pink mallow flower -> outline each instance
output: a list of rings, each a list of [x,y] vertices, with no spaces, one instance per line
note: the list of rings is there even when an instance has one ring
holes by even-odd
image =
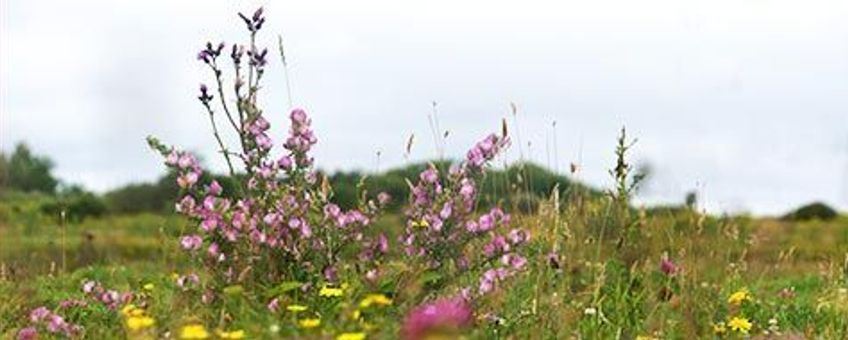
[[[402,328],[402,338],[408,340],[415,340],[433,338],[454,338],[461,332],[472,325],[474,318],[472,308],[467,300],[461,297],[454,297],[452,298],[444,298],[415,308],[408,313],[404,320]]]

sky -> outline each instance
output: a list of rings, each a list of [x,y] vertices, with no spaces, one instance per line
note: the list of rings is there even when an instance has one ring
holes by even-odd
[[[67,183],[79,183],[100,192],[132,182],[151,181],[164,173],[160,158],[146,147],[147,134],[200,153],[212,169],[223,172],[205,112],[196,99],[198,83],[211,83],[210,72],[194,58],[205,42],[245,43],[246,33],[236,14],[264,6],[268,20],[258,42],[276,52],[277,35],[284,37],[293,104],[310,112],[319,140],[315,157],[323,169],[376,171],[438,156],[457,157],[490,131],[499,131],[501,119],[506,118],[516,140],[503,162],[529,159],[564,173],[572,162],[580,166],[575,178],[603,188],[611,185],[607,169],[613,166],[615,137],[623,125],[638,141],[633,148],[632,163],[651,166],[652,176],[638,196],[644,204],[681,202],[686,192],[697,190],[703,209],[713,212],[776,214],[817,199],[848,210],[848,19],[848,2],[823,0],[641,1],[304,1],[84,1],[9,0],[0,2],[0,149],[8,151],[20,140],[56,161],[55,173]],[[282,64],[276,55],[270,61],[260,102],[272,124],[272,135],[281,142],[286,132],[289,103]],[[445,141],[434,142],[428,121],[435,101],[439,128],[450,132]],[[408,158],[404,155],[405,141],[414,133],[416,141]]]

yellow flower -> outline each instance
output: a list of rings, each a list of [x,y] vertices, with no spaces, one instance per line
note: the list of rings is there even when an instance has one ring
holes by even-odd
[[[361,316],[361,311],[357,309],[358,310],[354,310],[352,314],[352,319],[354,320],[358,320]]]
[[[139,331],[150,327],[155,324],[155,320],[150,317],[146,316],[132,316],[126,319],[126,324],[128,329],[133,332]]]
[[[126,304],[121,310],[121,314],[122,314],[125,316],[130,316],[133,311],[137,309],[137,307],[133,304]]]
[[[305,329],[314,328],[320,326],[321,322],[321,320],[316,318],[314,319],[303,319],[299,321],[299,324],[301,328],[307,328]]]
[[[182,327],[180,334],[180,339],[208,339],[209,335],[204,326],[199,324],[191,324]]]
[[[412,225],[414,226],[412,227],[419,227],[426,228],[430,226],[429,222],[427,220],[423,219],[419,221],[414,221]]]
[[[155,287],[153,283],[148,283],[143,286],[143,289],[149,291],[153,291]]]
[[[750,293],[746,290],[742,289],[730,295],[728,299],[728,303],[734,305],[739,305],[746,301],[750,301],[751,297]]]
[[[753,325],[747,318],[741,317],[733,317],[728,323],[729,328],[734,331],[740,332],[744,334],[748,334]]]
[[[715,334],[719,335],[724,334],[727,330],[726,324],[724,322],[721,322],[713,324],[713,330]]]
[[[339,297],[343,295],[343,290],[340,288],[333,288],[325,286],[319,291],[319,295],[323,297]]]
[[[335,340],[363,340],[366,338],[366,334],[362,332],[359,332],[355,333],[343,333],[337,336]]]
[[[237,330],[228,332],[226,331],[222,331],[218,330],[217,333],[218,337],[222,339],[243,339],[245,336],[245,332],[242,330]]]
[[[636,340],[656,340],[656,338],[652,336],[646,335],[641,335],[636,337]]]
[[[366,308],[374,304],[379,305],[392,305],[392,300],[382,294],[368,294],[360,303],[360,308]]]

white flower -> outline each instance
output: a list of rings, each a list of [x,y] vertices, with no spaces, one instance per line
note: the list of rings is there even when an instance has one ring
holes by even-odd
[[[584,312],[585,315],[595,315],[597,314],[597,310],[593,307],[589,307],[585,309]]]

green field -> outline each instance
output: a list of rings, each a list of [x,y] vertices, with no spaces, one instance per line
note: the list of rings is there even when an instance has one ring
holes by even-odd
[[[752,322],[750,336],[815,337],[835,339],[848,337],[848,295],[845,275],[848,268],[848,219],[841,217],[831,221],[790,222],[764,218],[710,216],[687,210],[634,211],[631,223],[640,230],[639,245],[631,250],[620,249],[610,237],[616,225],[609,212],[608,199],[556,207],[551,201],[541,204],[538,213],[516,216],[515,224],[530,228],[532,237],[526,249],[528,268],[496,293],[477,303],[475,327],[462,333],[472,338],[633,338],[640,336],[674,339],[744,336],[733,330],[715,333],[734,316],[743,316]],[[27,321],[28,312],[38,306],[56,306],[66,299],[83,299],[82,282],[93,279],[117,290],[143,293],[148,313],[156,320],[155,337],[172,336],[185,323],[201,322],[210,330],[224,327],[243,330],[252,338],[275,338],[283,335],[311,338],[333,337],[336,332],[366,328],[343,315],[368,288],[359,286],[330,305],[309,306],[321,313],[322,325],[313,329],[300,329],[296,315],[266,312],[269,287],[253,287],[225,297],[223,312],[205,306],[196,292],[179,290],[171,275],[198,269],[179,248],[176,236],[189,226],[187,220],[173,215],[147,214],[106,217],[65,224],[36,210],[33,198],[17,195],[3,199],[0,227],[0,260],[3,270],[0,279],[0,335],[11,338]],[[414,279],[404,256],[400,254],[384,266],[392,269],[393,285],[380,288],[395,300],[377,313],[367,332],[372,338],[393,338],[398,334],[402,316],[416,298],[420,283]],[[85,338],[120,338],[130,335],[119,312],[92,303],[71,309],[66,317],[85,327]],[[658,266],[664,253],[680,267],[673,277],[664,274]],[[738,306],[728,303],[729,296],[740,289],[750,292],[751,299]],[[377,226],[389,230],[400,225],[398,216],[388,215]],[[554,266],[548,256],[553,251],[559,258]]]

